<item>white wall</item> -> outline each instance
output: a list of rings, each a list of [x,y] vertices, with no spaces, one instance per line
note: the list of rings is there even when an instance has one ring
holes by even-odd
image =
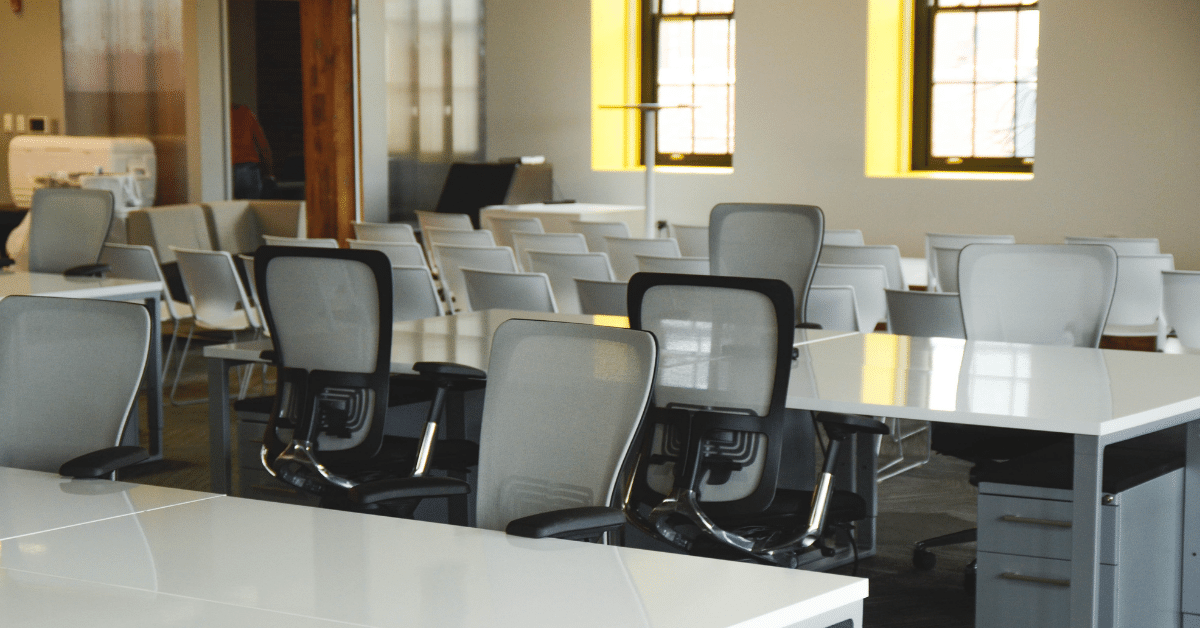
[[[810,202],[824,208],[830,228],[862,228],[869,243],[897,243],[906,255],[922,255],[924,231],[1015,234],[1019,242],[1059,242],[1063,235],[1157,236],[1180,268],[1200,269],[1200,243],[1192,224],[1200,209],[1200,3],[1195,0],[1055,0],[1042,6],[1037,162],[1033,181],[960,181],[866,178],[864,171],[867,0],[737,0],[737,143],[733,174],[659,174],[657,203],[660,218],[686,223],[704,223],[713,204],[724,201]],[[556,179],[565,196],[587,201],[641,204],[641,172],[592,172],[590,165],[590,0],[486,0],[487,15],[487,158],[519,154],[545,154],[554,165]]]

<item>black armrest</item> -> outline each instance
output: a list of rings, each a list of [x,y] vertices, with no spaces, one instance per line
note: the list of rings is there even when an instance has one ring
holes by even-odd
[[[798,323],[795,327],[798,329],[805,329],[822,330],[823,328],[820,324],[807,322]]]
[[[420,362],[413,365],[412,369],[421,375],[432,379],[452,381],[457,380],[475,380],[486,379],[486,372],[479,369],[455,363],[439,362]]]
[[[510,535],[531,538],[589,539],[598,537],[601,533],[620,530],[625,522],[625,513],[619,508],[599,506],[595,507],[581,507],[558,510],[527,516],[511,521],[506,527],[506,533]]]
[[[60,475],[68,477],[81,478],[98,478],[103,477],[115,471],[141,462],[149,458],[148,452],[137,446],[118,446],[91,452],[75,458],[63,464],[59,470]]]
[[[277,353],[273,349],[261,351],[259,356],[261,360],[263,360],[273,364],[277,364]]]
[[[382,480],[360,484],[351,489],[348,494],[351,502],[363,505],[369,505],[387,501],[419,499],[465,495],[471,491],[468,482],[453,478],[423,476]]]
[[[105,273],[109,272],[110,268],[109,264],[101,264],[89,264],[73,267],[68,269],[63,272],[64,276],[72,277],[93,276],[97,277],[101,276]]]
[[[843,439],[854,433],[864,433],[881,435],[889,433],[889,428],[882,422],[876,419],[862,415],[827,412],[818,412],[813,415],[815,419],[823,424],[827,433],[832,439]]]

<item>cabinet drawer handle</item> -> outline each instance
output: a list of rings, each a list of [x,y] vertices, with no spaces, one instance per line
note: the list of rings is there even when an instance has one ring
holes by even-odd
[[[1000,578],[1010,580],[1068,587],[1070,586],[1070,579],[1057,579],[1025,575],[1011,572],[1004,572],[999,575]]]
[[[1070,529],[1073,524],[1069,521],[1064,521],[1035,518],[1022,517],[1013,515],[1005,515],[1000,517],[1000,520],[1011,523],[1032,524],[1066,528]]]

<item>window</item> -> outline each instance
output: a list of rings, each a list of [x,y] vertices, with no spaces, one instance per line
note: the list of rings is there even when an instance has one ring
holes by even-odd
[[[1034,160],[1039,14],[1036,0],[916,0],[914,24],[913,117],[912,163],[913,170],[952,170],[1012,172],[1032,172]]]
[[[657,165],[731,166],[734,147],[735,43],[734,0],[642,0],[643,43],[642,102],[689,105],[689,108],[659,110],[657,124]]]

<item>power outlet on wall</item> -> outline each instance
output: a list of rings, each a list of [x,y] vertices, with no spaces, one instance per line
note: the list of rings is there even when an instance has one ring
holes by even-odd
[[[13,114],[9,113],[5,113],[3,116],[3,132],[13,132]]]

